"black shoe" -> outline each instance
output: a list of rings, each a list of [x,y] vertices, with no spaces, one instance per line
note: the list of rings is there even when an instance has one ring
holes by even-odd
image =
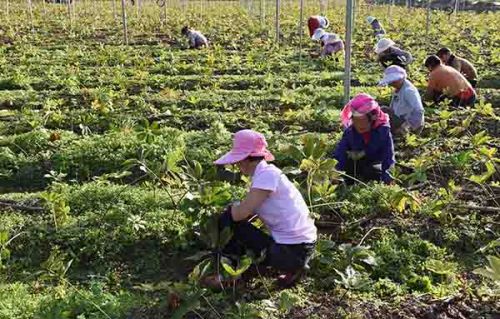
[[[305,273],[305,269],[300,269],[295,271],[289,272],[287,272],[279,276],[277,282],[279,287],[284,288],[289,288],[294,286],[295,285],[304,277]]]

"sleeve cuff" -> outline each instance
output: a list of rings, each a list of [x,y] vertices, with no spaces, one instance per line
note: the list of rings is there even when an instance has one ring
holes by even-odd
[[[383,171],[381,178],[384,183],[388,184],[393,181],[393,177],[386,171],[384,173]]]

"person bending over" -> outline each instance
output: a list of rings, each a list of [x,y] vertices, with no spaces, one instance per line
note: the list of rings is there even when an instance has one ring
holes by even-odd
[[[194,30],[190,28],[186,26],[182,28],[181,33],[188,38],[189,42],[189,47],[192,49],[198,49],[204,47],[208,47],[208,41],[206,37],[199,31]]]
[[[407,78],[407,74],[405,70],[399,66],[393,65],[385,69],[383,78],[378,84],[382,86],[388,85],[394,88],[390,104],[388,108],[383,108],[383,111],[389,114],[392,134],[398,134],[410,130],[416,132],[420,131],[424,124],[424,110],[420,95],[417,89]]]
[[[432,55],[425,60],[425,66],[429,71],[429,77],[425,100],[437,103],[441,102],[446,99],[451,99],[451,105],[456,107],[473,105],[476,100],[476,93],[472,86],[462,74],[453,68],[442,64],[438,56]]]
[[[381,64],[384,69],[391,65],[397,65],[405,69],[413,60],[412,55],[408,52],[401,49],[395,45],[394,41],[390,39],[386,38],[381,38],[377,43],[374,50],[377,55],[377,61]]]
[[[367,20],[368,24],[371,26],[375,37],[378,41],[386,35],[386,33],[382,25],[378,20],[378,19],[372,16],[368,16],[366,20]]]
[[[329,26],[329,22],[327,18],[323,16],[317,15],[315,16],[311,16],[308,20],[308,28],[310,37],[312,37],[315,31],[320,28],[325,29]]]
[[[344,44],[337,34],[327,32],[322,29],[317,29],[314,33],[312,37],[313,40],[320,41],[321,45],[321,50],[320,57],[324,57],[336,55],[339,52],[344,52]]]
[[[477,84],[477,79],[478,75],[476,70],[472,63],[465,59],[457,56],[453,54],[449,48],[442,48],[437,52],[437,56],[439,57],[443,64],[447,65],[452,67],[462,74],[469,82],[474,89]]]

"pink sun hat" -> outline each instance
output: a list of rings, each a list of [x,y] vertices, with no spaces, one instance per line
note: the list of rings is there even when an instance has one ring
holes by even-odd
[[[231,150],[213,163],[219,165],[234,164],[243,160],[250,156],[257,157],[263,157],[267,161],[274,161],[274,156],[267,149],[267,143],[264,135],[253,130],[245,129],[246,130],[241,130],[235,133],[233,139],[233,145]]]
[[[385,125],[389,123],[389,116],[381,110],[379,105],[373,97],[368,94],[364,93],[359,93],[351,100],[345,105],[340,114],[340,118],[342,123],[345,128],[349,127],[352,123],[351,121],[351,117],[354,116],[364,115],[370,113],[374,113],[375,119],[373,126],[375,128],[381,125]]]

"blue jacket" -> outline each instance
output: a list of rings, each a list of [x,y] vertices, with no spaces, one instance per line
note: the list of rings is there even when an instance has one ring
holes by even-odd
[[[381,163],[382,173],[382,180],[387,183],[393,180],[388,171],[388,170],[395,162],[393,141],[389,126],[385,126],[383,125],[371,130],[371,136],[368,144],[365,144],[362,135],[357,132],[352,125],[345,129],[342,138],[336,148],[334,154],[334,158],[337,159],[338,163],[336,167],[339,170],[345,170],[346,163],[348,160],[347,151],[365,151],[365,157],[369,163],[374,164]]]

